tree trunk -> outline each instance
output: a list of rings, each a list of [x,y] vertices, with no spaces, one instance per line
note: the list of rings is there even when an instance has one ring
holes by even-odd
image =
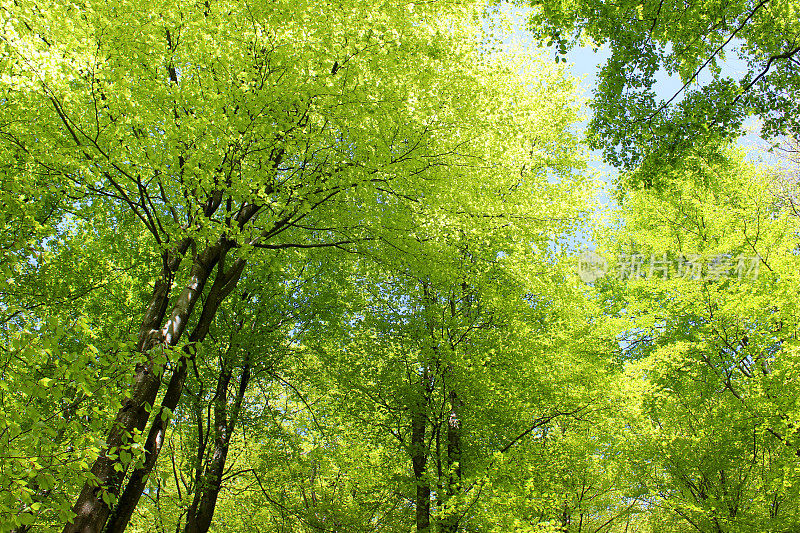
[[[143,466],[134,470],[108,522],[104,531],[108,533],[123,532],[127,526],[146,484],[147,477],[154,466],[159,452],[162,446],[168,421],[164,419],[164,407],[174,411],[180,397],[182,387],[187,371],[187,361],[182,357],[172,375],[158,414],[152,423],[145,445],[145,458]]]
[[[183,239],[174,253],[165,254],[165,265],[160,279],[156,282],[151,300],[140,328],[137,350],[147,355],[147,361],[136,366],[133,384],[115,419],[106,441],[106,446],[90,470],[94,478],[85,484],[73,508],[76,517],[64,527],[63,533],[97,533],[101,532],[110,513],[110,507],[103,499],[103,492],[116,498],[127,467],[120,458],[120,453],[130,443],[134,433],[142,431],[149,417],[148,408],[153,405],[161,383],[160,374],[163,367],[158,363],[152,350],[159,345],[166,349],[176,346],[185,329],[194,307],[202,293],[211,271],[219,260],[222,252],[228,244],[222,239],[199,254],[192,263],[189,281],[177,299],[170,316],[163,328],[158,329],[167,309],[171,285],[182,258],[191,243],[190,239]]]
[[[242,401],[246,391],[250,377],[250,365],[248,359],[243,367],[238,390],[229,420],[227,416],[227,387],[232,375],[230,371],[223,371],[219,376],[216,394],[214,417],[216,435],[214,452],[209,463],[206,467],[202,481],[197,483],[198,494],[188,512],[184,533],[206,533],[210,527],[222,481],[222,477],[232,436]]]
[[[416,515],[415,520],[417,533],[430,533],[430,497],[431,493],[430,482],[426,474],[427,452],[425,439],[427,420],[426,412],[427,408],[426,396],[424,392],[428,377],[426,368],[422,375],[423,382],[420,388],[421,397],[412,413],[412,425],[411,452],[413,469],[416,486]]]
[[[461,423],[458,410],[460,400],[455,392],[451,391],[450,395],[451,411],[447,423],[447,446],[448,474],[446,511],[441,523],[441,532],[446,533],[453,533],[457,532],[460,519],[455,504],[455,498],[460,492],[462,475],[461,458],[462,454],[461,437]]]
[[[187,373],[188,361],[193,355],[195,345],[205,339],[217,310],[224,299],[235,288],[246,262],[239,258],[227,273],[225,269],[225,256],[228,250],[223,248],[213,283],[196,326],[189,336],[187,345],[176,369],[173,373],[161,405],[160,413],[167,409],[171,412],[175,410],[181,397]],[[145,460],[143,466],[134,470],[105,529],[105,533],[122,533],[126,528],[144,490],[148,477],[154,466],[160,453],[169,422],[162,413],[153,420],[145,445]]]

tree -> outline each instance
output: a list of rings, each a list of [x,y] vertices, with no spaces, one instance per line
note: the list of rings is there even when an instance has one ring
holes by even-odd
[[[694,157],[679,167],[680,177],[668,177],[664,190],[628,191],[619,212],[623,223],[608,242],[622,265],[624,276],[599,282],[610,304],[607,308],[618,324],[625,368],[619,403],[629,410],[625,424],[631,470],[642,493],[651,498],[655,520],[680,521],[697,531],[734,531],[789,530],[796,527],[797,465],[796,394],[781,385],[793,380],[798,368],[793,290],[796,273],[797,217],[785,201],[780,179],[769,169],[756,169],[744,162],[743,155],[730,151],[723,163]]]
[[[740,134],[746,118],[755,117],[761,121],[763,135],[770,137],[797,133],[799,75],[798,6],[796,2],[772,2],[768,0],[733,2],[710,1],[686,3],[667,0],[608,2],[555,2],[534,0],[530,28],[536,38],[557,43],[556,58],[578,43],[609,47],[611,55],[601,71],[592,106],[594,113],[589,126],[590,145],[603,151],[608,161],[629,170],[638,170],[630,176],[636,183],[659,184],[660,172],[681,158]],[[682,87],[669,98],[660,99],[655,90],[657,78],[666,75],[679,76]],[[735,57],[747,67],[741,76],[723,67],[725,59]]]
[[[194,3],[127,2],[93,6],[22,1],[3,6],[0,139],[13,164],[3,167],[4,180],[19,183],[9,198],[19,210],[25,191],[32,190],[50,225],[31,237],[39,250],[58,252],[64,260],[87,260],[95,254],[111,265],[130,254],[134,258],[125,279],[135,296],[112,290],[126,305],[92,307],[71,338],[45,333],[68,328],[64,315],[54,315],[46,329],[49,305],[41,296],[2,304],[16,316],[10,341],[9,362],[19,356],[55,361],[42,379],[11,364],[7,377],[20,388],[10,403],[14,407],[34,401],[36,383],[66,391],[76,382],[93,395],[103,389],[81,447],[54,448],[76,467],[64,476],[63,495],[83,485],[70,513],[43,488],[40,501],[12,498],[4,511],[16,514],[29,508],[49,520],[67,522],[64,532],[100,532],[115,505],[133,509],[162,448],[169,420],[181,400],[187,377],[220,308],[261,260],[281,271],[275,251],[318,247],[383,256],[390,262],[422,245],[415,230],[424,226],[427,236],[470,226],[477,217],[494,218],[485,201],[498,205],[531,176],[570,172],[574,142],[563,130],[575,112],[562,112],[554,122],[545,112],[563,108],[561,101],[538,109],[525,86],[538,80],[520,76],[519,65],[483,51],[479,27],[480,3],[382,5],[352,1],[333,8],[308,2]],[[77,434],[72,405],[89,393],[78,391],[54,417]],[[70,343],[87,364],[62,371]],[[532,149],[528,134],[538,128],[557,133]],[[105,439],[97,431],[109,409],[117,412]],[[59,273],[34,262],[36,274],[55,281]],[[39,439],[31,440],[24,457],[42,457]],[[12,473],[14,483],[27,476],[27,469]],[[36,213],[19,216],[27,221],[45,220]],[[89,236],[103,245],[88,252]],[[64,228],[78,225],[73,241]],[[120,317],[139,315],[138,326]],[[34,426],[46,419],[31,412]],[[21,251],[19,265],[31,260]],[[113,525],[122,532],[126,520]],[[88,473],[80,465],[94,463]]]
[[[428,266],[418,278],[409,271],[391,273],[376,268],[373,280],[358,279],[363,289],[346,296],[354,311],[343,316],[342,339],[325,337],[325,342],[306,340],[319,351],[334,383],[320,388],[340,391],[335,411],[357,427],[358,441],[385,455],[387,464],[399,464],[386,490],[403,495],[413,507],[416,531],[459,531],[473,527],[490,527],[498,517],[492,510],[505,499],[491,490],[506,455],[529,452],[540,433],[570,417],[577,418],[591,408],[594,376],[604,373],[603,351],[582,346],[583,320],[577,309],[581,303],[573,285],[562,290],[524,278],[531,263],[547,261],[524,253],[525,261],[507,255],[499,261],[492,246],[484,246],[474,254],[464,250],[428,256]],[[546,469],[541,462],[532,468]]]

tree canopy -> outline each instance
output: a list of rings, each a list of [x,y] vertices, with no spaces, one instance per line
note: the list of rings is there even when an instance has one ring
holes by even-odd
[[[535,0],[529,27],[538,39],[556,43],[560,54],[579,44],[609,48],[610,56],[601,71],[592,106],[594,112],[589,128],[591,146],[602,150],[609,161],[628,170],[637,169],[647,183],[657,182],[660,170],[686,155],[741,134],[746,118],[758,118],[763,136],[770,138],[796,134],[800,128],[797,121],[800,84],[798,3],[761,0],[734,2],[691,2],[660,0],[613,2],[594,1],[586,2]],[[678,89],[665,95],[658,87],[668,75],[679,80]],[[732,69],[725,61],[734,61]]]
[[[497,3],[474,1],[401,2],[195,1],[82,2],[11,0],[0,4],[0,507],[0,532],[409,532],[790,532],[799,526],[797,312],[797,176],[751,163],[731,141],[747,116],[761,116],[765,135],[795,133],[794,4],[680,4],[535,3],[527,29],[513,35]],[[583,38],[612,48],[593,102],[588,138],[580,130],[584,102],[565,64],[531,45],[547,37],[558,43],[557,57]],[[593,146],[624,170],[607,223],[596,217],[597,178],[585,161]],[[672,101],[658,102],[651,86],[660,67],[693,83],[708,67],[713,81]],[[752,70],[736,86],[718,66],[727,43],[739,45]],[[523,31],[528,45],[510,44]]]

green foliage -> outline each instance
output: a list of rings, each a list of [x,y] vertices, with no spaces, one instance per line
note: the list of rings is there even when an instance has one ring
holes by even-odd
[[[534,0],[530,28],[536,39],[560,42],[561,53],[578,44],[607,47],[612,54],[601,70],[592,105],[594,113],[589,128],[590,145],[602,150],[611,163],[637,172],[632,176],[638,184],[658,184],[662,173],[687,155],[705,151],[740,133],[745,120],[752,116],[760,119],[763,134],[768,137],[798,133],[798,101],[796,97],[800,84],[797,72],[798,45],[797,36],[799,5],[795,2],[744,1],[730,2],[707,1],[687,3],[667,0],[627,1],[610,3],[599,0],[586,2]],[[664,97],[657,94],[657,79],[668,76],[680,81],[681,89]],[[724,66],[731,57],[743,63],[744,73]]]
[[[693,257],[701,269],[648,274],[625,280],[607,280],[602,286],[614,311],[609,317],[620,333],[621,360],[626,363],[618,387],[620,405],[626,405],[623,453],[632,484],[658,509],[651,520],[690,525],[699,531],[788,531],[798,526],[793,504],[797,497],[796,393],[784,385],[794,380],[797,369],[795,306],[794,289],[797,269],[796,216],[790,207],[794,186],[786,179],[754,169],[739,154],[729,153],[725,162],[698,160],[661,191],[631,191],[621,199],[619,230],[608,234],[608,248],[622,258],[634,253],[644,257]],[[750,254],[760,262],[758,271],[739,277],[734,258]]]
[[[715,70],[711,82],[660,112],[650,83],[660,67],[688,79],[734,30],[754,70],[782,51],[797,14],[792,4],[674,4],[536,3],[531,29],[564,54],[580,37],[611,44],[613,53],[596,96],[590,143],[632,170],[620,182],[613,224],[595,229],[612,270],[620,270],[625,257],[682,259],[682,272],[578,281],[570,251],[586,232],[594,194],[572,126],[580,117],[575,82],[547,57],[509,48],[483,2],[382,3],[350,0],[333,5],[303,1],[63,3],[16,0],[0,3],[0,446],[0,532],[57,531],[83,511],[82,531],[101,531],[91,518],[109,510],[115,520],[131,499],[124,489],[144,479],[128,528],[132,531],[424,532],[791,531],[798,528],[800,399],[791,384],[799,378],[797,330],[797,183],[751,166],[725,142],[750,113],[762,113],[768,133],[793,129],[795,103],[783,99],[796,84],[788,55],[757,81],[753,71],[738,89]],[[744,256],[756,257],[758,269],[741,270]],[[687,256],[700,266],[688,273]]]

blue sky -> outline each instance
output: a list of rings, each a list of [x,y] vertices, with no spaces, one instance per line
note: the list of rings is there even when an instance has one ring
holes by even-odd
[[[567,55],[569,71],[580,80],[580,85],[586,98],[590,99],[598,81],[597,74],[610,56],[610,51],[607,47],[594,52],[590,46],[571,50]],[[761,163],[769,165],[780,166],[784,163],[779,157],[767,151],[769,144],[760,137],[758,120],[751,118],[744,123],[749,132],[739,139],[737,144],[747,150],[749,159],[756,164]],[[683,84],[677,75],[670,76],[664,70],[657,72],[655,89],[658,97],[666,101],[682,88]],[[741,78],[747,71],[747,65],[731,50],[720,64],[723,75]],[[589,164],[607,184],[611,184],[618,173],[616,169],[604,163],[600,151],[594,151]],[[704,72],[699,75],[693,87],[711,81],[710,73]],[[598,201],[605,207],[611,204],[607,192],[599,192]],[[578,125],[579,130],[585,129],[589,119]],[[681,93],[674,101],[678,102],[684,97]]]

